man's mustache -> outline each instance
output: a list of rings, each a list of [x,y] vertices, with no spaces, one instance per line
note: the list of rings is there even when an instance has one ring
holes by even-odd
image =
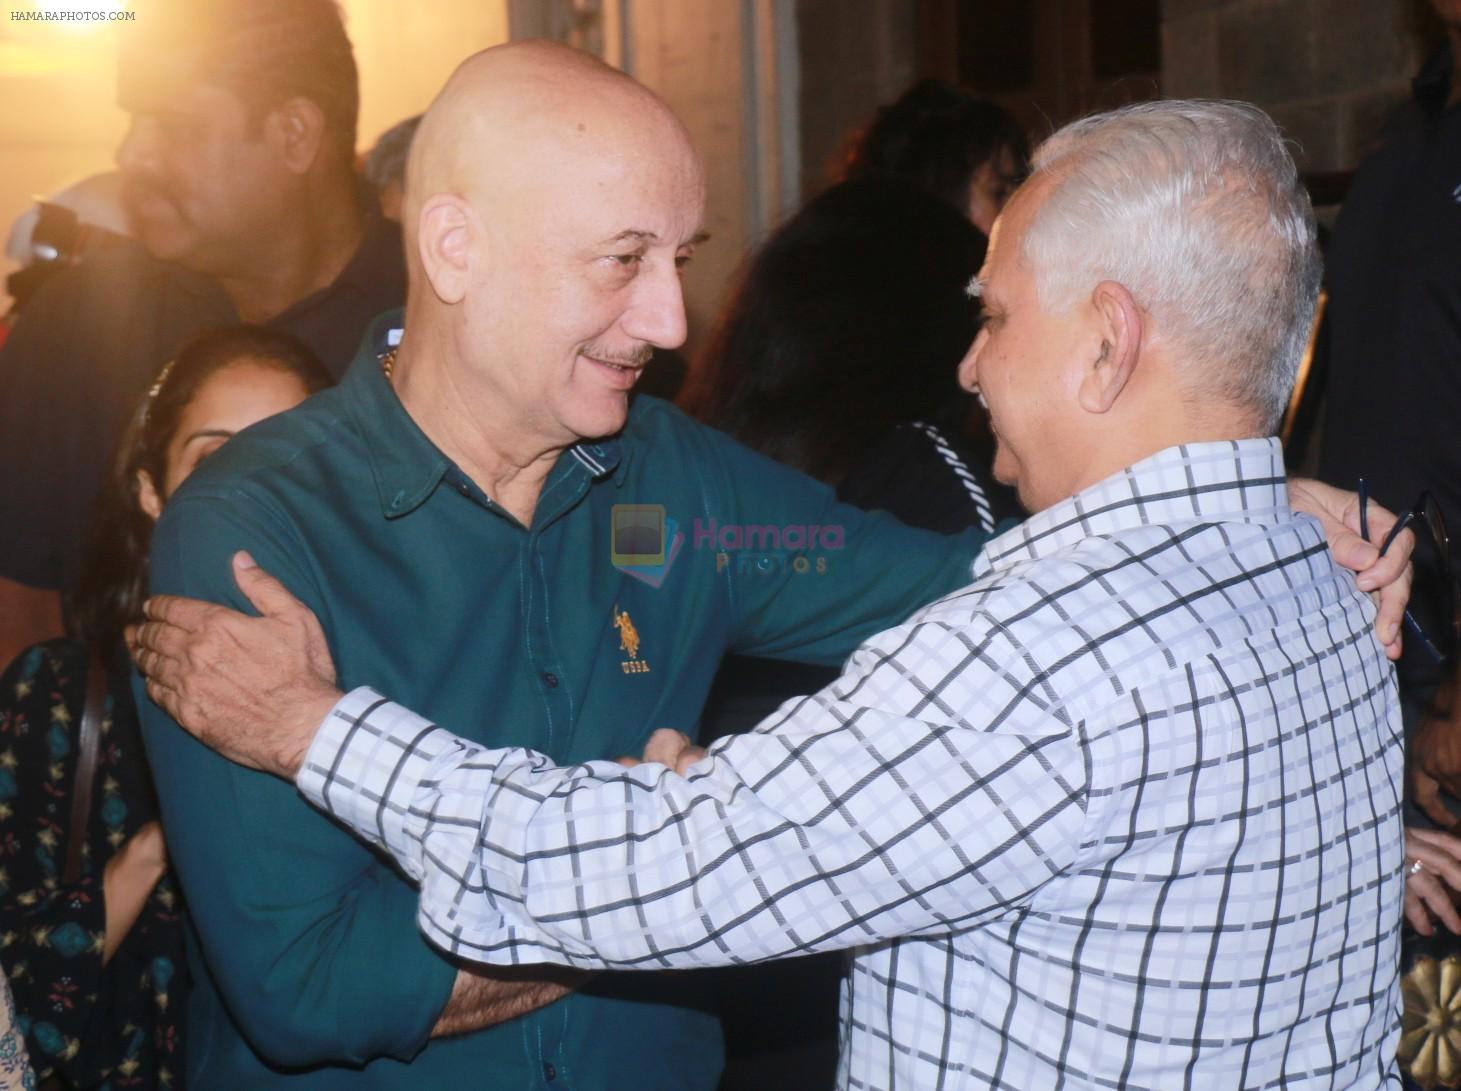
[[[626,367],[639,367],[648,363],[654,352],[653,345],[643,344],[630,353],[604,351],[595,345],[588,345],[581,349],[581,354],[595,360]]]

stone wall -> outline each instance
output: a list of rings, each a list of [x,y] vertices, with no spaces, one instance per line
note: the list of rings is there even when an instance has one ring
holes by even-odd
[[[1162,0],[1163,93],[1171,97],[1220,97],[1251,101],[1265,108],[1300,146],[1299,166],[1308,173],[1352,170],[1370,149],[1392,111],[1408,95],[1410,81],[1426,53],[1424,19],[1419,0]]]

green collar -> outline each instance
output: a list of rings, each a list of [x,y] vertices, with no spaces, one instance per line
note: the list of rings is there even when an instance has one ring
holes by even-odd
[[[366,444],[383,517],[392,520],[416,510],[433,492],[449,472],[458,472],[451,461],[440,451],[405,410],[381,371],[379,359],[399,338],[403,312],[397,310],[384,313],[371,322],[360,349],[340,384],[347,405]],[[594,480],[612,475],[619,483],[627,460],[618,437],[576,443],[558,460],[553,477],[566,469],[578,468]]]

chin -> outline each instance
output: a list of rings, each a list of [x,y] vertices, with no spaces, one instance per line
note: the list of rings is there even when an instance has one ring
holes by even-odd
[[[134,221],[134,235],[144,246],[152,257],[159,260],[186,264],[186,259],[193,249],[193,239],[186,233],[176,228],[151,222]]]
[[[629,399],[627,392],[593,400],[593,404],[580,404],[566,421],[574,434],[581,439],[588,440],[597,439],[612,435],[622,430],[627,420]]]

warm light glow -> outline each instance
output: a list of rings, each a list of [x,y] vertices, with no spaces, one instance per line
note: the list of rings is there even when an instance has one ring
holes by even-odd
[[[134,25],[136,0],[38,0],[32,3],[6,5],[8,14],[0,23],[0,77],[30,77],[87,71],[108,62],[116,33]],[[13,17],[30,14],[59,17],[30,19]]]
[[[131,9],[127,0],[38,0],[31,7],[46,15],[67,16],[71,18],[49,19],[37,25],[71,34],[94,34],[106,26],[114,26],[117,21],[111,17]]]
[[[48,14],[63,15],[82,12],[88,17],[63,19],[45,24],[72,33],[93,33],[109,25],[109,16],[129,10],[127,0],[42,0],[33,4],[34,9]]]

